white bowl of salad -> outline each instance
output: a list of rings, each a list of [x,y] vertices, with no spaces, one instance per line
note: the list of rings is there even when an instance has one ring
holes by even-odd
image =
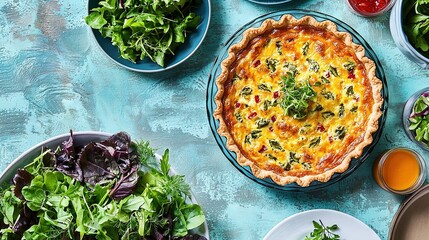
[[[415,93],[409,98],[404,107],[403,114],[403,126],[408,137],[414,142],[422,148],[429,151],[429,87],[420,90]]]
[[[398,0],[392,10],[390,17],[390,27],[392,36],[397,46],[403,54],[423,68],[425,69],[429,69],[429,33],[427,26],[429,23],[429,3],[418,0]]]
[[[25,152],[13,161],[0,176],[0,235],[6,239],[184,239],[201,240],[208,239],[208,230],[202,209],[195,201],[183,176],[172,174],[168,160],[170,151],[166,150],[163,156],[157,158],[147,142],[141,141],[132,141],[128,133],[122,132],[113,135],[101,132],[69,132],[71,133],[54,137],[36,145]]]

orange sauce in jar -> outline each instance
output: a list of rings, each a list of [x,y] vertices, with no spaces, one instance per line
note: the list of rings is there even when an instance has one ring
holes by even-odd
[[[426,173],[425,164],[421,157],[414,151],[404,148],[396,148],[398,149],[393,149],[381,155],[374,165],[374,176],[378,184],[383,188],[390,191],[401,194],[408,194],[415,190],[422,185],[426,177]]]

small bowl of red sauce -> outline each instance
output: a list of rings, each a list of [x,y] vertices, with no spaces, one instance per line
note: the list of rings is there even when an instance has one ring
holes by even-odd
[[[352,11],[361,16],[368,17],[372,17],[380,15],[388,11],[392,8],[396,1],[397,0],[347,0],[347,2]]]

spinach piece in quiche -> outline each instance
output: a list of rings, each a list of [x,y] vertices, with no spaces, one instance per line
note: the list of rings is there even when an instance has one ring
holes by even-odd
[[[354,70],[356,66],[356,64],[352,61],[351,60],[347,61],[347,62],[343,64],[343,66],[346,70],[350,72]]]
[[[282,81],[282,85],[283,97],[281,101],[281,105],[286,115],[291,116],[296,119],[302,119],[306,117],[309,111],[309,105],[310,101],[314,100],[316,96],[316,93],[308,81],[304,82],[296,83],[295,76],[291,73],[287,73],[287,75],[281,77]]]
[[[270,138],[269,143],[272,149],[280,151],[284,151],[283,147],[280,144],[277,140],[271,139]]]
[[[308,52],[309,48],[309,43],[307,42],[305,42],[302,48],[301,47],[302,53],[305,57],[306,56]]]
[[[278,61],[277,59],[269,58],[267,60],[266,58],[266,63],[268,70],[269,68],[270,73],[274,73],[275,72],[277,67]]]
[[[320,66],[317,61],[316,61],[312,59],[307,58],[306,60],[309,65],[309,70],[314,72],[318,72],[320,68]]]

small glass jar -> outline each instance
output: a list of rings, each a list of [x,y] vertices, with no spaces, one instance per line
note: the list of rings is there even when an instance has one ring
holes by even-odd
[[[361,16],[366,17],[372,17],[376,16],[381,15],[390,10],[394,5],[396,1],[397,0],[347,0],[348,5],[353,12]]]
[[[426,165],[424,159],[416,152],[410,149],[400,147],[402,148],[395,148],[380,154],[374,163],[373,168],[373,176],[378,185],[385,190],[396,194],[407,195],[412,193],[422,186],[426,178]]]

